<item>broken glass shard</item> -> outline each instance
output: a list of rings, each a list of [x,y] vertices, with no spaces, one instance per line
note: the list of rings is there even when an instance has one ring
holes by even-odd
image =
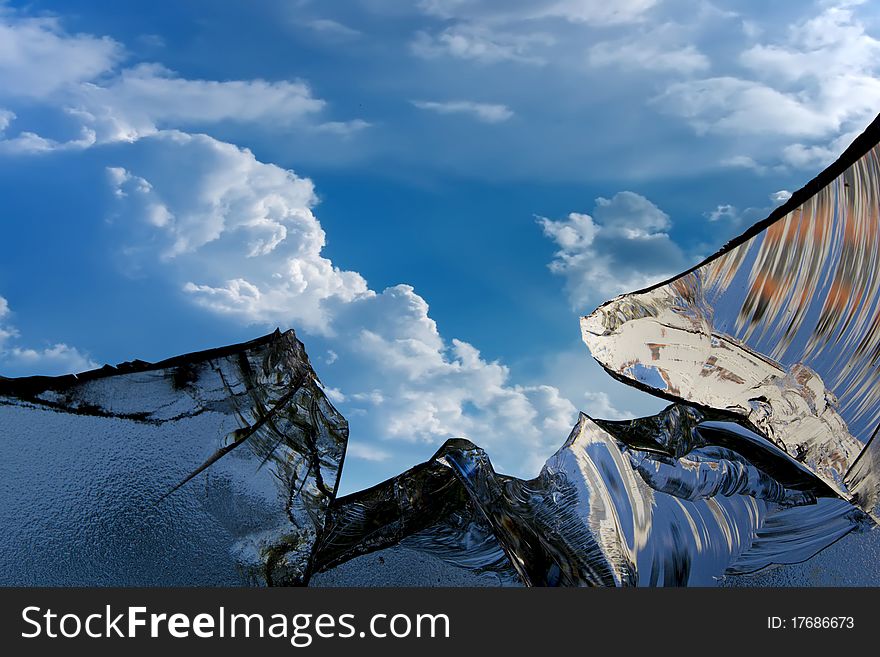
[[[880,145],[880,123],[876,120],[837,161],[763,221],[688,272],[650,288],[614,298],[581,320],[583,338],[594,358],[614,377],[666,398],[734,414],[757,435],[775,445],[822,480],[840,496],[880,519],[877,442],[872,439],[880,422]]]
[[[303,347],[291,330],[247,343],[150,364],[137,361],[73,376],[0,379],[0,423],[4,500],[0,515],[3,547],[0,580],[5,585],[107,585],[236,584],[242,583],[297,584],[307,581],[314,544],[336,490],[348,432],[347,424],[324,396]]]
[[[395,546],[408,547],[474,573],[494,575],[498,583],[549,586],[713,585],[726,576],[755,572],[770,565],[802,562],[850,532],[871,524],[866,515],[841,498],[812,471],[725,413],[704,412],[690,406],[673,405],[656,416],[624,422],[593,420],[583,414],[563,447],[547,462],[537,478],[526,481],[496,473],[484,451],[465,440],[448,441],[431,460],[373,488],[338,499],[331,508],[326,532],[317,544],[315,569],[327,571],[351,559]],[[426,584],[415,572],[412,584]]]

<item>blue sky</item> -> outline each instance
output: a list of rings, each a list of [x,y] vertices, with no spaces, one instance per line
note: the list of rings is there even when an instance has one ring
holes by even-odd
[[[293,1],[237,3],[37,2],[0,4],[0,373],[9,376],[73,371],[134,358],[151,360],[255,337],[279,326],[296,328],[330,394],[351,422],[352,435],[342,490],[350,491],[386,478],[427,457],[449,436],[464,435],[487,448],[498,470],[529,477],[563,441],[579,408],[602,418],[653,413],[661,404],[604,376],[579,340],[578,317],[613,295],[668,277],[700,259],[768,212],[836,157],[880,109],[880,27],[876,8],[855,2],[706,2],[698,0],[553,0]]]

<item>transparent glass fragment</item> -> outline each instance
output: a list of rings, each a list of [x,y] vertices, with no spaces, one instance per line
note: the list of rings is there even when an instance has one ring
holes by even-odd
[[[656,416],[624,422],[594,421],[583,414],[563,447],[548,461],[537,478],[526,481],[496,473],[484,451],[464,440],[449,441],[431,460],[370,489],[337,500],[330,512],[327,529],[316,549],[315,568],[330,572],[350,559],[363,561],[364,556],[401,545],[471,572],[493,575],[501,585],[519,583],[534,586],[651,586],[714,585],[726,575],[750,573],[771,565],[802,562],[847,534],[870,523],[867,517],[785,452],[736,422],[708,418],[718,415],[675,404]],[[424,585],[416,571],[408,583]],[[359,580],[347,572],[347,583]]]
[[[583,338],[594,358],[613,376],[664,397],[737,415],[741,422],[801,463],[843,498],[880,518],[877,455],[872,439],[880,421],[880,146],[880,124],[876,120],[839,160],[761,223],[690,271],[655,287],[614,298],[581,320]]]
[[[307,581],[314,542],[323,527],[326,511],[335,494],[348,433],[347,424],[324,396],[302,345],[291,330],[241,345],[171,359],[154,365],[138,361],[74,376],[0,379],[0,484],[5,502],[0,509],[0,581],[5,585],[225,585],[246,583],[295,584]]]

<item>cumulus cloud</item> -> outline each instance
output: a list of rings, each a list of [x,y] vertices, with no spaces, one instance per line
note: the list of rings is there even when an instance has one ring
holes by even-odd
[[[143,140],[144,162],[137,173],[120,166],[107,168],[114,195],[122,201],[126,216],[139,219],[129,236],[129,256],[136,259],[149,243],[148,256],[155,255],[185,278],[182,289],[197,303],[210,310],[249,321],[300,325],[316,333],[332,333],[331,307],[372,293],[359,273],[340,270],[321,254],[327,236],[311,210],[317,201],[312,182],[280,167],[262,163],[249,151],[204,135],[192,135],[176,131],[163,131]],[[227,266],[239,259],[241,268]]]
[[[583,395],[584,401],[583,411],[592,418],[615,420],[623,420],[635,417],[634,413],[619,410],[612,402],[607,392],[600,391],[598,392],[588,392]]]
[[[513,115],[513,111],[503,104],[494,104],[460,100],[439,102],[434,101],[413,100],[411,104],[420,109],[441,114],[462,114],[474,117],[478,120],[487,123],[498,123],[510,119]]]
[[[364,409],[357,422],[365,434],[413,444],[420,443],[435,446],[444,438],[465,436],[486,447],[495,448],[499,464],[507,469],[523,473],[534,472],[570,429],[576,408],[553,387],[544,385],[519,385],[512,382],[509,368],[496,361],[487,361],[474,346],[463,340],[444,340],[430,315],[427,302],[409,286],[398,284],[373,297],[361,299],[340,310],[340,324],[345,330],[334,343],[340,354],[339,364],[345,365],[345,388],[352,410]]]
[[[818,15],[794,23],[779,41],[752,44],[739,53],[738,63],[746,75],[728,75],[678,82],[671,85],[653,101],[660,109],[686,119],[699,134],[713,133],[734,137],[787,138],[788,144],[772,140],[773,147],[782,149],[781,163],[801,169],[827,165],[875,115],[880,104],[880,41],[870,34],[864,22],[857,17],[851,3],[821,4]],[[749,152],[737,156],[740,162],[755,162],[754,170],[766,171],[768,167],[755,161]],[[756,151],[760,148],[761,139],[754,141]]]
[[[75,348],[62,343],[58,343],[41,348],[22,346],[19,331],[10,323],[11,311],[6,298],[0,297],[0,375],[5,376],[38,375],[54,375],[78,372],[99,367],[88,356]]]
[[[667,278],[686,268],[689,261],[667,232],[671,225],[670,217],[642,195],[628,191],[616,193],[611,199],[598,197],[592,215],[571,212],[565,220],[554,221],[540,216],[538,220],[546,236],[554,241],[559,248],[549,266],[551,271],[565,278],[565,286],[573,307],[580,311],[590,310],[603,301],[619,294],[643,288]]]
[[[482,445],[501,447],[500,465],[523,474],[533,474],[540,463],[569,431],[577,410],[555,387],[515,384],[506,365],[485,359],[473,345],[461,340],[446,340],[430,315],[428,303],[409,285],[396,285],[379,292],[369,288],[361,274],[340,269],[322,254],[327,236],[312,210],[317,201],[311,181],[274,165],[258,161],[251,152],[204,136],[163,130],[129,147],[138,149],[136,165],[112,166],[106,174],[124,219],[114,219],[113,225],[128,241],[126,254],[179,285],[182,293],[211,312],[250,324],[293,326],[320,340],[339,386],[327,392],[353,421],[352,445],[370,446],[354,448],[361,458],[379,461],[381,455],[398,453],[391,445],[437,445],[446,438],[465,435]]]

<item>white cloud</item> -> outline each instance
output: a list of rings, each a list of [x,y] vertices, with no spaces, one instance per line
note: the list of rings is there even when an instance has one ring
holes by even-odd
[[[347,398],[345,394],[338,388],[332,387],[325,387],[324,391],[329,399],[335,404],[344,403]]]
[[[59,141],[42,136],[30,131],[23,131],[11,139],[0,139],[0,152],[12,154],[34,154],[68,150],[77,150],[90,147],[97,142],[95,131],[82,126],[79,138],[65,141]]]
[[[662,43],[655,31],[635,38],[631,34],[627,39],[600,42],[591,47],[588,53],[588,61],[593,66],[618,66],[625,69],[652,71],[667,71],[685,74],[690,74],[706,70],[710,65],[709,59],[693,45],[673,46]]]
[[[535,54],[536,47],[551,45],[555,40],[547,34],[519,34],[506,32],[484,26],[463,24],[448,27],[434,34],[424,31],[418,31],[410,45],[415,54],[424,58],[432,58],[444,56],[487,63],[510,61],[539,64],[544,62],[543,58]]]
[[[191,135],[175,131],[161,131],[143,141],[148,155],[144,171],[130,172],[121,166],[107,169],[117,197],[129,202],[127,215],[139,217],[140,228],[132,232],[132,256],[148,242],[157,252],[158,257],[186,276],[182,289],[197,303],[213,311],[249,321],[293,323],[318,333],[332,332],[330,304],[348,302],[371,293],[359,273],[340,270],[321,254],[327,238],[311,209],[317,201],[311,181],[279,167],[258,162],[251,152],[203,135]],[[230,259],[246,265],[238,270],[228,266]],[[270,269],[262,256],[273,256]],[[185,171],[187,184],[180,184]]]
[[[165,48],[167,44],[165,40],[161,35],[153,33],[146,34],[142,34],[137,36],[137,42],[142,45],[152,49],[158,49]]]
[[[829,6],[816,17],[793,24],[782,43],[757,44],[745,50],[739,60],[761,78],[772,81],[777,84],[811,80],[819,84],[822,92],[829,94],[829,100],[837,93],[853,84],[866,83],[871,87],[875,86],[873,73],[877,67],[877,58],[880,53],[880,43],[866,32],[865,25],[855,17],[851,9],[841,6]],[[867,103],[867,99],[849,99],[856,104]],[[842,87],[835,88],[834,82],[842,83]]]
[[[130,142],[168,127],[206,126],[222,122],[255,123],[279,127],[296,125],[347,138],[370,125],[364,120],[336,121],[321,120],[326,108],[326,102],[314,96],[307,83],[297,80],[215,80],[187,79],[158,64],[144,63],[117,70],[123,48],[111,39],[64,33],[56,19],[18,19],[10,12],[0,13],[0,99],[14,103],[26,99],[42,103],[64,115],[62,123],[73,121],[79,124],[78,134],[72,138],[61,139],[26,131],[16,135],[7,134],[0,146],[7,153],[33,153],[86,148],[98,143]],[[0,130],[7,130],[15,115],[4,109]]]
[[[350,121],[331,121],[318,124],[315,128],[316,131],[330,133],[344,137],[349,137],[371,126],[369,122],[359,119],[355,119]]]
[[[767,171],[768,167],[757,162],[753,157],[745,155],[735,155],[722,159],[721,164],[728,167],[746,169],[750,169],[758,173],[763,173]]]
[[[485,360],[474,346],[461,340],[445,341],[429,313],[428,304],[409,286],[397,285],[373,297],[359,300],[341,311],[339,324],[345,326],[345,332],[335,344],[346,372],[346,388],[360,392],[349,395],[353,409],[361,408],[368,411],[358,417],[358,428],[367,435],[408,443],[424,443],[435,446],[446,437],[464,436],[493,451],[493,458],[502,468],[524,474],[534,474],[540,464],[568,433],[575,415],[575,408],[555,387],[540,385],[519,385],[512,382],[509,369],[501,363]]]
[[[45,138],[31,131],[23,131],[11,139],[5,137],[5,132],[13,123],[18,116],[10,110],[0,109],[0,152],[17,154],[38,153],[59,150],[67,150],[84,148],[93,145],[96,140],[95,132],[84,127],[80,130],[80,138],[62,142]]]
[[[162,66],[154,64],[142,64],[123,71],[106,86],[84,85],[78,91],[79,106],[76,110],[85,118],[98,123],[119,121],[129,124],[126,133],[151,133],[158,127],[173,125],[209,124],[221,121],[256,122],[265,121],[287,125],[323,109],[325,105],[324,101],[314,98],[308,86],[300,81],[233,80],[229,81],[195,80],[182,78]],[[112,131],[107,138],[113,140]]]
[[[419,30],[410,45],[416,55],[426,58],[444,56],[484,63],[508,61],[532,64],[545,64],[549,59],[540,51],[557,43],[556,34],[564,31],[565,23],[605,26],[641,22],[648,11],[656,4],[656,0],[625,0],[617,2],[604,2],[597,0],[509,0],[503,3],[489,0],[424,0],[417,5],[427,14],[443,21],[443,28]],[[676,55],[669,55],[670,62]]]
[[[787,201],[793,195],[790,191],[782,189],[768,195],[772,205],[759,207],[753,206],[740,210],[733,205],[726,203],[717,205],[716,208],[703,215],[711,222],[724,222],[736,228],[744,228],[764,219],[777,207]]]
[[[8,128],[11,123],[16,117],[15,113],[11,111],[3,109],[0,109],[0,133],[4,132]]]
[[[137,164],[108,168],[108,178],[125,220],[114,220],[113,229],[124,231],[130,254],[157,275],[175,281],[194,302],[215,313],[247,323],[292,326],[319,339],[328,356],[323,366],[333,367],[332,382],[341,382],[343,389],[327,389],[353,423],[351,446],[368,445],[374,458],[390,444],[437,446],[445,438],[465,436],[486,447],[499,447],[499,465],[530,476],[569,431],[577,411],[553,386],[515,384],[506,365],[483,358],[477,349],[465,341],[444,339],[430,314],[427,302],[408,285],[396,285],[379,292],[370,289],[359,273],[341,270],[322,254],[326,235],[312,211],[316,199],[311,181],[273,165],[257,161],[251,152],[204,136],[162,131],[127,148],[138,148]],[[158,205],[165,209],[165,221],[150,221]]]
[[[814,144],[808,145],[800,143],[795,143],[785,146],[782,151],[782,160],[792,166],[804,169],[819,169],[825,167],[839,157],[861,132],[861,128],[841,134],[826,144]]]
[[[776,204],[782,204],[786,202],[791,198],[792,194],[790,191],[784,189],[773,193],[770,195],[770,199]]]
[[[0,296],[0,375],[7,376],[36,375],[54,375],[78,372],[95,368],[99,366],[82,352],[63,343],[59,343],[40,349],[14,344],[20,342],[20,335],[16,328],[7,322],[11,313],[7,300]]]
[[[361,36],[361,32],[335,20],[323,18],[319,18],[305,22],[306,27],[323,36],[336,39],[352,39]]]
[[[368,445],[360,443],[351,443],[346,450],[346,457],[364,460],[374,462],[381,462],[389,460],[392,455],[386,450],[381,449],[373,445]]]
[[[91,137],[90,142],[64,143],[84,147],[97,143],[131,142],[169,126],[209,125],[220,122],[268,123],[285,126],[317,116],[325,106],[325,102],[314,97],[306,83],[299,81],[232,80],[222,81],[185,79],[157,64],[143,64],[124,70],[104,83],[85,83],[66,89],[58,100],[67,115],[79,121]],[[361,124],[350,126],[341,122],[327,128],[328,132],[354,131],[365,126]]]
[[[749,75],[721,76],[675,83],[653,100],[665,112],[683,117],[701,134],[714,133],[731,137],[761,137],[753,142],[754,151],[782,151],[782,164],[803,168],[826,166],[875,115],[880,104],[880,41],[869,33],[865,23],[856,16],[851,3],[824,3],[816,16],[794,23],[779,41],[753,44],[741,51],[738,63]],[[755,171],[764,172],[770,168],[749,153],[737,155],[740,163],[753,162]],[[776,137],[787,139],[780,144]]]
[[[671,226],[669,217],[646,198],[633,192],[625,191],[616,194],[610,199],[598,198],[592,215],[571,212],[565,220],[555,221],[545,218],[538,219],[545,235],[553,240],[559,248],[550,264],[551,271],[564,277],[566,289],[573,306],[580,311],[590,310],[601,302],[619,294],[640,289],[665,279],[686,268],[688,260],[666,232]]]
[[[722,221],[723,220],[738,221],[739,217],[737,210],[733,205],[727,204],[720,204],[713,210],[706,215],[710,222]]]
[[[40,349],[13,347],[0,353],[0,360],[4,371],[15,374],[38,375],[56,375],[81,372],[95,368],[99,366],[87,356],[75,348],[62,343],[58,343],[48,347]]]
[[[91,80],[112,69],[122,59],[123,47],[108,37],[100,38],[84,34],[72,35],[65,33],[55,18],[17,18],[10,12],[0,8],[0,93],[16,97],[37,98],[46,97],[67,86]]]
[[[627,411],[622,411],[617,409],[612,402],[607,392],[588,392],[583,395],[585,403],[583,411],[592,418],[614,420],[632,419],[635,415]]]
[[[829,134],[840,125],[839,118],[826,112],[817,105],[759,82],[731,77],[717,77],[671,84],[654,102],[665,110],[688,119],[698,133],[713,132],[738,135],[781,135],[799,137],[813,137]]]
[[[5,319],[9,316],[10,312],[7,300],[4,297],[0,296],[0,350],[2,350],[7,340],[17,336],[17,332],[14,327],[5,325]]]
[[[513,111],[503,104],[491,104],[460,100],[443,102],[415,100],[411,103],[417,108],[441,114],[462,114],[471,116],[483,122],[490,123],[498,123],[510,119],[513,115]]]
[[[647,12],[657,4],[657,0],[618,0],[614,2],[608,2],[604,0],[508,0],[502,3],[495,0],[420,0],[419,5],[426,13],[445,19],[455,19],[489,23],[499,23],[557,18],[577,23],[586,23],[594,25],[610,25],[630,23],[642,20]]]

